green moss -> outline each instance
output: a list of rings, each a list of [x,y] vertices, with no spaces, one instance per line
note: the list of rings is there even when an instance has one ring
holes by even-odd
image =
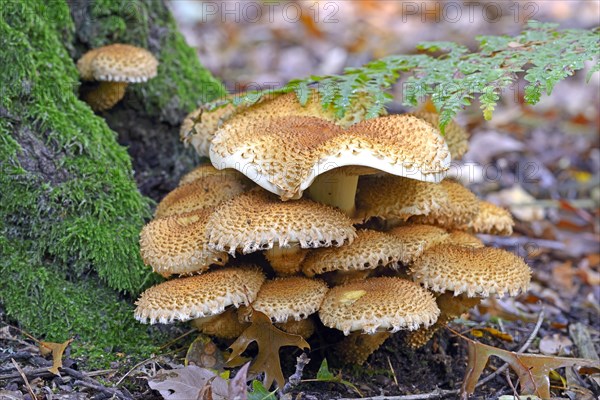
[[[116,142],[116,134],[77,97],[79,83],[77,71],[69,53],[73,54],[76,37],[71,12],[67,3],[34,0],[26,2],[6,2],[0,10],[0,166],[0,298],[8,315],[34,335],[56,342],[77,334],[76,353],[84,350],[93,357],[104,355],[109,351],[143,354],[155,348],[146,327],[135,322],[132,316],[131,298],[158,279],[143,263],[139,254],[139,231],[151,214],[151,201],[140,194],[134,181],[131,161],[125,149]],[[161,74],[149,85],[139,85],[134,93],[144,100],[145,113],[159,113],[167,103],[175,101],[189,110],[202,99],[201,87],[212,87],[215,91],[205,96],[217,95],[223,88],[199,64],[192,50],[186,47],[180,35],[169,31],[174,25],[163,3],[99,1],[90,4],[95,19],[94,44],[102,44],[115,41],[149,43],[157,22],[161,20],[166,31],[160,38]]]

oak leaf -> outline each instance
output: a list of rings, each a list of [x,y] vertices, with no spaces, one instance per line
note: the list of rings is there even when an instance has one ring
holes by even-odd
[[[309,344],[300,336],[286,333],[276,328],[265,314],[254,310],[251,317],[251,324],[230,347],[232,351],[231,355],[227,363],[229,367],[239,362],[242,354],[252,342],[256,342],[258,346],[258,353],[249,370],[250,373],[256,373],[265,372],[265,377],[263,382],[266,389],[270,388],[274,381],[279,388],[283,388],[285,380],[281,369],[279,351],[281,347],[288,346],[294,346],[303,349],[310,349]]]
[[[40,353],[44,356],[52,354],[53,359],[53,363],[52,367],[48,368],[48,371],[56,375],[60,375],[59,368],[62,368],[62,357],[64,352],[69,345],[74,339],[70,339],[62,343],[47,342],[43,341],[39,342],[39,347]]]
[[[458,335],[468,343],[468,362],[464,380],[461,389],[461,399],[467,399],[474,391],[477,383],[491,355],[496,356],[507,362],[519,378],[521,394],[535,395],[543,399],[550,398],[550,382],[549,373],[553,370],[564,367],[600,367],[600,362],[596,360],[548,356],[532,354],[521,354],[497,348],[477,342],[463,336]]]

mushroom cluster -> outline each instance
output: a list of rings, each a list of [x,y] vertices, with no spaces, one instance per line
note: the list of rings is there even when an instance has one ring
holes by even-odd
[[[527,289],[531,272],[523,260],[504,250],[485,247],[475,233],[510,235],[513,223],[509,212],[481,200],[460,184],[444,178],[452,158],[460,158],[467,148],[467,133],[452,122],[443,137],[437,129],[437,115],[423,113],[383,116],[362,121],[369,106],[367,99],[348,111],[343,119],[336,119],[336,113],[322,107],[315,93],[305,106],[299,105],[294,94],[283,95],[235,110],[230,106],[210,111],[194,111],[183,123],[181,137],[203,156],[210,157],[212,165],[203,165],[182,178],[182,183],[157,206],[156,216],[141,232],[141,251],[144,262],[169,280],[145,291],[137,302],[136,319],[148,323],[194,320],[194,325],[204,333],[228,339],[236,338],[247,328],[252,312],[265,313],[280,330],[308,338],[318,329],[339,329],[346,338],[332,347],[341,361],[360,364],[394,332],[407,331],[407,344],[416,347],[424,345],[438,329],[488,296],[515,295]]]

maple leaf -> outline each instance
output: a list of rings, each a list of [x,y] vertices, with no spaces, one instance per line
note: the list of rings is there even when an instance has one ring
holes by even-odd
[[[256,342],[258,346],[258,353],[249,370],[250,373],[265,372],[264,383],[265,388],[270,388],[274,381],[280,389],[284,386],[285,380],[281,369],[279,353],[280,348],[286,346],[294,346],[303,349],[310,349],[309,344],[300,336],[286,333],[276,328],[265,314],[254,310],[251,317],[251,324],[230,347],[232,353],[227,363],[228,367],[238,363],[242,356],[241,355],[252,342]]]
[[[40,353],[44,356],[51,354],[53,358],[53,363],[52,367],[48,368],[48,371],[56,375],[60,375],[59,368],[62,368],[62,357],[64,352],[69,345],[74,339],[70,339],[62,343],[59,343],[40,341],[39,346]]]
[[[487,364],[489,357],[493,355],[499,357],[511,367],[519,378],[521,393],[535,395],[543,399],[550,398],[550,384],[549,373],[553,370],[564,367],[585,367],[600,368],[600,362],[596,360],[548,356],[531,354],[521,354],[497,348],[477,342],[463,336],[458,335],[468,343],[468,362],[465,377],[461,389],[461,398],[466,399],[473,393],[480,376]]]

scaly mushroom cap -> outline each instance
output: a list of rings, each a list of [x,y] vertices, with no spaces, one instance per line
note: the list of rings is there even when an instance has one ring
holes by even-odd
[[[238,248],[245,254],[261,250],[271,249],[275,243],[280,247],[287,247],[292,243],[298,243],[301,248],[310,248],[325,247],[334,245],[341,246],[346,241],[351,242],[356,235],[354,227],[348,217],[336,209],[308,200],[302,200],[287,202],[282,202],[268,193],[261,190],[255,190],[243,194],[220,205],[208,220],[207,227],[210,245],[216,249],[228,251],[233,255]]]
[[[180,130],[180,138],[186,146],[191,145],[201,157],[209,157],[209,151],[212,140],[216,132],[224,121],[231,117],[234,114],[235,108],[230,102],[228,104],[210,111],[206,110],[202,107],[199,108],[187,115],[182,123]]]
[[[496,235],[511,235],[513,231],[514,222],[510,212],[487,201],[479,201],[479,211],[473,220],[468,223],[468,227],[475,232]]]
[[[185,278],[173,279],[147,289],[136,302],[135,318],[142,323],[171,323],[177,320],[184,321],[196,318],[220,314],[224,312],[226,307],[233,305],[237,307],[250,304],[255,298],[265,278],[259,268],[255,267],[229,268],[220,269],[204,274]]]
[[[445,244],[441,244],[428,249],[410,268],[414,281],[420,283],[436,292],[452,291],[457,295],[465,292],[470,297],[487,297],[494,294],[501,296],[508,292],[511,296],[516,296],[519,292],[526,291],[529,285],[531,272],[526,263],[520,258],[505,250],[485,247],[481,248],[476,248]]]
[[[231,307],[226,309],[223,313],[206,317],[198,318],[192,320],[192,325],[201,332],[208,335],[224,339],[237,339],[250,324],[249,322],[244,322],[239,320],[237,312],[237,308]]]
[[[447,232],[443,229],[432,225],[408,225],[394,228],[388,232],[389,235],[393,235],[396,239],[403,247],[405,257],[403,261],[406,264],[411,263],[423,253],[428,248],[436,244],[441,243],[447,240],[449,236]]]
[[[83,80],[109,81],[112,82],[144,82],[151,78],[155,77],[157,73],[158,62],[154,56],[147,50],[134,46],[123,44],[113,44],[106,46],[91,50],[79,59],[77,63],[77,67]]]
[[[386,175],[379,177],[364,177],[359,179],[356,199],[357,217],[365,221],[373,216],[393,222],[404,221],[414,215],[427,215],[437,210],[451,208],[447,192],[447,186],[451,184],[450,181],[445,180],[438,184],[420,181],[398,176]]]
[[[163,198],[157,206],[155,216],[157,218],[187,213],[204,208],[211,208],[244,192],[245,188],[243,184],[236,178],[230,175],[219,176],[215,175],[205,177],[188,184],[177,187]]]
[[[151,265],[154,271],[166,277],[172,274],[186,274],[205,271],[213,264],[222,265],[227,261],[228,257],[227,253],[216,251],[208,248],[206,237],[206,224],[211,210],[198,210],[193,212],[156,219],[148,223],[142,230],[140,236],[140,247],[142,259],[146,265]]]
[[[245,176],[241,174],[237,171],[231,169],[225,170],[217,170],[213,165],[209,163],[205,163],[198,166],[191,171],[184,175],[179,181],[178,186],[182,186],[193,182],[199,180],[209,177],[215,176],[222,177],[227,177],[226,180],[230,177],[235,178],[241,182],[249,182]]]
[[[472,192],[460,184],[450,180],[445,180],[442,183],[447,196],[447,201],[441,208],[432,210],[429,214],[411,217],[410,221],[414,223],[437,225],[450,230],[459,229],[465,225],[469,224],[478,215],[480,201]]]
[[[327,285],[321,280],[302,277],[288,277],[284,278],[278,278],[265,282],[252,304],[252,308],[265,314],[274,322],[283,323],[289,320],[301,320],[318,311],[324,296],[328,290]]]
[[[263,98],[254,105],[243,107],[238,106],[233,114],[230,118],[235,118],[237,124],[244,119],[247,121],[260,121],[279,117],[296,116],[302,116],[317,117],[332,122],[342,127],[347,127],[365,119],[373,104],[376,100],[364,93],[360,94],[356,100],[346,110],[344,116],[340,118],[332,106],[324,109],[321,103],[320,96],[317,90],[311,89],[305,105],[301,105],[295,93],[290,93],[278,95],[271,95]],[[386,113],[385,109],[382,109],[382,115]]]
[[[459,160],[468,150],[468,142],[469,136],[465,130],[455,122],[451,121],[445,128],[444,138],[447,144],[453,160]],[[424,120],[437,128],[439,127],[439,114],[428,112],[416,112],[410,114]]]
[[[385,233],[372,230],[359,230],[355,239],[352,244],[334,248],[318,249],[310,251],[302,264],[302,270],[304,274],[310,277],[315,275],[333,271],[350,271],[372,269],[382,266],[386,266],[400,262],[406,262],[407,258],[406,249],[400,241],[394,236]]]
[[[319,315],[324,325],[343,331],[346,336],[353,331],[362,331],[366,333],[373,333],[383,330],[394,332],[405,329],[410,330],[416,329],[420,326],[431,326],[440,314],[432,294],[413,282],[404,279],[393,277],[371,278],[361,282],[353,282],[330,289],[322,303]]]
[[[443,243],[449,244],[477,248],[484,247],[484,243],[477,237],[473,235],[466,232],[460,231],[452,231]]]
[[[364,121],[345,129],[321,118],[301,116],[291,116],[258,120],[250,117],[241,119],[233,118],[218,131],[213,140],[210,152],[211,163],[218,169],[235,168],[264,188],[280,196],[283,200],[299,198],[317,176],[332,169],[351,165],[366,166],[396,175],[406,176],[425,181],[436,182],[441,180],[450,163],[450,154],[442,137],[431,125],[415,117],[406,115],[394,115]]]

